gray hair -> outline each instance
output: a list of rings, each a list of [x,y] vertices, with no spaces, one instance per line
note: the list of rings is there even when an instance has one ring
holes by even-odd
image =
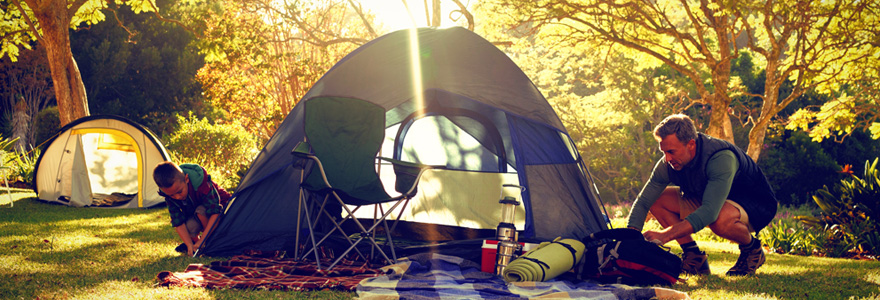
[[[692,120],[687,115],[681,114],[674,114],[667,117],[656,126],[653,132],[655,137],[662,138],[674,133],[678,140],[684,143],[686,143],[697,138],[697,134],[695,126]]]

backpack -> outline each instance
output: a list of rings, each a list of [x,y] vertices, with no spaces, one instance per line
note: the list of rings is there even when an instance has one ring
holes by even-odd
[[[671,285],[678,281],[681,270],[681,258],[656,244],[646,241],[640,231],[628,228],[619,228],[600,231],[592,234],[583,240],[586,248],[580,264],[575,271],[579,279],[590,279],[605,283],[618,283],[630,285]]]

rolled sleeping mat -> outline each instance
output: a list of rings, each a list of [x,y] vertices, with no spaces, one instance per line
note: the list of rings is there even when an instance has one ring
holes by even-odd
[[[556,277],[570,270],[576,266],[583,256],[585,245],[580,241],[573,239],[565,239],[557,238],[551,242],[543,242],[536,248],[511,261],[508,265],[502,272],[502,276],[506,282],[539,281],[546,281]]]

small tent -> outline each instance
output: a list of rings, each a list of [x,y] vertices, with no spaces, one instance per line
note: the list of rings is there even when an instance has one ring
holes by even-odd
[[[501,196],[515,196],[521,201],[515,224],[522,239],[545,241],[558,237],[581,238],[608,226],[604,211],[587,169],[561,121],[539,90],[507,56],[493,45],[473,32],[457,27],[445,29],[425,28],[396,31],[373,40],[344,57],[317,82],[292,110],[250,166],[225,214],[199,251],[202,255],[223,256],[240,254],[242,250],[290,250],[296,236],[299,188],[303,176],[313,170],[298,168],[290,151],[304,139],[304,104],[323,97],[352,98],[374,103],[386,110],[385,139],[379,155],[424,164],[446,166],[443,170],[428,170],[421,179],[416,197],[404,209],[401,225],[394,230],[409,239],[437,242],[493,237],[499,221]],[[389,194],[394,195],[394,177],[390,167],[379,164],[377,169]],[[504,184],[524,186],[524,192],[502,188]],[[373,210],[362,210],[367,219]]]
[[[144,208],[164,204],[164,198],[158,195],[158,188],[152,178],[152,168],[160,162],[169,160],[169,156],[163,145],[151,131],[141,125],[122,117],[110,115],[95,115],[78,119],[64,126],[46,145],[35,165],[34,176],[35,191],[39,199],[48,202],[80,207]]]

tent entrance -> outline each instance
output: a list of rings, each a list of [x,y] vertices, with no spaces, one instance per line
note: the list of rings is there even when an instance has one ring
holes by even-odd
[[[138,193],[142,179],[142,173],[140,149],[132,137],[126,133],[118,130],[106,128],[87,128],[71,130],[71,138],[76,141],[76,145],[74,161],[71,167],[71,187],[69,195],[72,204],[78,206],[103,206],[108,207],[124,205],[133,200],[140,200]]]
[[[498,202],[502,194],[502,184],[518,184],[518,176],[514,173],[497,173],[451,170],[428,170],[423,174],[418,186],[419,192],[404,209],[400,220],[404,222],[404,228],[411,227],[413,234],[407,238],[422,240],[444,240],[463,235],[470,237],[473,233],[454,233],[441,229],[448,227],[453,228],[457,227],[469,232],[473,231],[490,230],[493,235],[501,218],[501,206]],[[395,174],[390,166],[382,166],[379,173],[388,193],[395,194],[394,187]],[[524,205],[519,205],[516,212],[515,226],[521,231],[525,225],[525,214]],[[360,209],[355,214],[358,218],[369,219],[373,217],[373,209]],[[512,189],[504,189],[504,195],[508,195]],[[510,195],[520,199],[520,195]],[[391,205],[384,205],[385,210]],[[433,230],[418,229],[423,227]],[[451,233],[440,234],[447,231]]]

